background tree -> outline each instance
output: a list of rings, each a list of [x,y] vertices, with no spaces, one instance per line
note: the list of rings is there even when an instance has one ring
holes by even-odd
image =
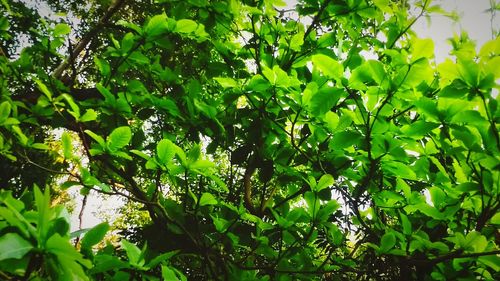
[[[281,1],[158,1],[154,4],[117,0],[90,2],[47,1],[43,4],[69,15],[55,20],[41,17],[31,2],[2,1],[0,27],[1,51],[0,150],[2,165],[14,171],[2,174],[0,202],[0,277],[9,280],[80,280],[330,280],[345,279],[410,280],[499,279],[498,223],[500,171],[498,119],[499,38],[488,42],[477,53],[474,44],[464,35],[452,39],[453,50],[450,59],[437,66],[433,61],[433,40],[417,38],[411,27],[421,17],[441,10],[430,1],[347,0],[299,1],[294,11],[283,10]],[[132,231],[126,230],[120,244],[94,248],[110,228],[107,224],[69,234],[68,215],[62,205],[51,206],[49,188],[56,185],[126,199],[144,209],[150,217]]]

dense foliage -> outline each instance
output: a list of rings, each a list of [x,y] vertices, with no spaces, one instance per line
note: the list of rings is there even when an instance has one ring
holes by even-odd
[[[499,118],[500,38],[495,39],[477,49],[464,33],[450,40],[453,50],[446,62],[435,65],[433,40],[418,38],[411,28],[418,19],[441,9],[429,1],[363,0],[301,0],[293,11],[284,9],[282,1],[189,0],[129,1],[1,1],[0,8],[0,280],[473,280],[499,280],[500,160]],[[105,222],[91,229],[70,233],[68,212],[54,195],[69,188],[123,198],[148,214],[135,228],[119,230],[123,239],[117,244],[101,242],[111,227]],[[39,5],[67,14],[42,18]]]

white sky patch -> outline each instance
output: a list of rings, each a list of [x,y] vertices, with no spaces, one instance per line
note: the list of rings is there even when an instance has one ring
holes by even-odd
[[[441,63],[448,57],[452,48],[447,39],[452,38],[455,34],[459,34],[463,31],[467,32],[470,38],[476,42],[476,48],[478,49],[486,42],[493,39],[492,32],[492,28],[497,31],[500,27],[500,16],[492,17],[491,13],[487,11],[490,7],[490,0],[435,0],[432,4],[439,4],[445,11],[450,12],[455,11],[460,17],[459,21],[455,22],[451,19],[442,15],[434,14],[430,15],[430,24],[423,18],[414,25],[414,30],[420,37],[433,39],[435,46],[435,57],[437,63]]]

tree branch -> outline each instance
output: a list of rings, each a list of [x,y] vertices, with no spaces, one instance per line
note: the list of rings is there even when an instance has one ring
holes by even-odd
[[[96,25],[86,34],[82,38],[74,48],[72,52],[55,70],[52,75],[55,79],[60,79],[65,69],[67,68],[71,61],[75,59],[98,33],[99,33],[104,25],[107,24],[110,19],[124,4],[127,0],[115,0],[110,6],[107,11],[100,19]]]

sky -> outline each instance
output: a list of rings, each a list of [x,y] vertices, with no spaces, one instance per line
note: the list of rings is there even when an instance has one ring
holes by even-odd
[[[415,24],[414,29],[420,37],[433,39],[435,46],[435,56],[438,63],[443,61],[448,55],[451,50],[451,46],[446,40],[455,34],[459,34],[463,31],[466,31],[471,39],[475,41],[477,49],[486,42],[493,39],[491,29],[492,25],[496,31],[500,29],[500,14],[498,14],[492,20],[491,13],[485,11],[490,8],[490,0],[444,0],[438,1],[434,0],[432,4],[438,4],[446,11],[456,11],[460,17],[460,22],[454,23],[451,19],[441,15],[432,15],[430,24],[423,18]]]
[[[433,15],[430,19],[430,23],[423,17],[415,24],[413,29],[420,37],[433,39],[435,46],[435,56],[437,64],[441,62],[449,55],[451,48],[446,39],[453,37],[454,34],[459,34],[463,31],[466,31],[471,39],[475,41],[478,48],[487,41],[493,39],[491,29],[492,25],[496,31],[500,29],[500,14],[492,19],[491,13],[485,11],[490,8],[490,0],[434,0],[432,4],[439,4],[444,10],[449,12],[454,11],[460,16],[460,20],[457,24],[449,18],[441,15]],[[122,205],[122,201],[115,199],[106,199],[91,194],[85,208],[82,223],[82,228],[89,228],[101,222],[98,214],[102,212],[112,214],[116,208]],[[74,190],[77,205],[72,216],[72,231],[77,230],[79,226],[78,214],[81,208],[81,196],[76,196],[78,191]],[[296,2],[295,0],[287,0],[286,2],[289,7],[293,7]]]

